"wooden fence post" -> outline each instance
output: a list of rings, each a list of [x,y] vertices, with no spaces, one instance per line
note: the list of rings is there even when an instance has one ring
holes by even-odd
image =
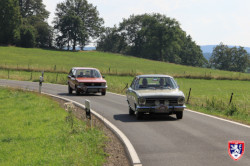
[[[229,105],[231,104],[233,96],[233,93],[232,93],[230,98]]]
[[[191,88],[190,87],[189,92],[187,101],[187,105],[188,104],[191,92]]]
[[[32,70],[31,73],[30,80],[32,80]]]

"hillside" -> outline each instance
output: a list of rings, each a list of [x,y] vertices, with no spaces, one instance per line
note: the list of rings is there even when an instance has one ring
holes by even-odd
[[[4,47],[0,47],[0,56],[1,60],[0,65],[1,68],[34,70],[39,71],[43,70],[48,71],[54,71],[66,73],[69,71],[71,67],[78,66],[82,66],[95,67],[100,69],[102,73],[106,74],[125,75],[148,74],[166,74],[171,75],[177,77],[213,78],[242,79],[250,79],[250,75],[245,73],[232,72],[216,70],[204,68],[193,67],[163,62],[149,60],[128,56],[118,54],[108,53],[93,51],[82,51],[74,52],[42,49],[32,48]]]

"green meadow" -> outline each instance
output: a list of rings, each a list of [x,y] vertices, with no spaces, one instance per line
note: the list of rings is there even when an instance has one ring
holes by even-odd
[[[0,165],[85,165],[83,166],[103,165],[107,156],[104,152],[104,145],[107,140],[103,132],[94,128],[91,129],[87,127],[85,123],[73,117],[73,126],[66,120],[69,115],[65,110],[60,107],[58,103],[46,96],[40,95],[36,93],[13,89],[7,89],[0,86],[0,157]]]
[[[30,48],[6,47],[0,47],[0,68],[4,69],[27,70],[39,71],[42,70],[53,72],[67,73],[71,67],[75,66],[79,66],[94,67],[100,69],[102,73],[112,75],[127,75],[150,74],[166,74],[171,75],[176,77],[193,78],[201,78],[230,79],[235,79],[250,80],[250,74],[224,71],[180,65],[169,63],[149,60],[116,54],[93,51],[83,51],[75,52]]]

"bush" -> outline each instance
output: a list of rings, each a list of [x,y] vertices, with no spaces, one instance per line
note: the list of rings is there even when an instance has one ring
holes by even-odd
[[[19,45],[23,47],[30,48],[32,48],[36,46],[36,31],[34,27],[30,25],[23,25],[20,29],[20,40]]]
[[[234,114],[238,112],[238,109],[236,105],[235,104],[231,104],[230,107],[229,105],[225,111],[225,115],[229,116],[233,116]]]

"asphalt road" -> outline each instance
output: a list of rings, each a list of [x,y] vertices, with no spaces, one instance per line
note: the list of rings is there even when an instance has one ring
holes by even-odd
[[[48,93],[64,97],[78,102],[84,104],[84,100],[87,99],[91,101],[91,108],[106,118],[120,129],[130,140],[138,154],[141,161],[144,166],[176,166],[184,165],[197,166],[207,166],[211,165],[228,166],[234,165],[246,166],[250,166],[250,128],[214,118],[188,111],[184,111],[184,116],[182,120],[176,120],[175,116],[162,116],[144,117],[144,119],[139,121],[133,116],[128,115],[128,106],[126,102],[126,97],[110,93],[105,96],[95,95],[84,95],[80,96],[72,95],[68,95],[67,90],[67,86],[50,84],[43,84],[42,91]],[[228,140],[241,140],[245,142],[245,152],[241,160],[235,161],[228,156]],[[32,90],[38,90],[38,83],[6,80],[0,80],[0,85],[7,85],[13,87],[19,87]]]

